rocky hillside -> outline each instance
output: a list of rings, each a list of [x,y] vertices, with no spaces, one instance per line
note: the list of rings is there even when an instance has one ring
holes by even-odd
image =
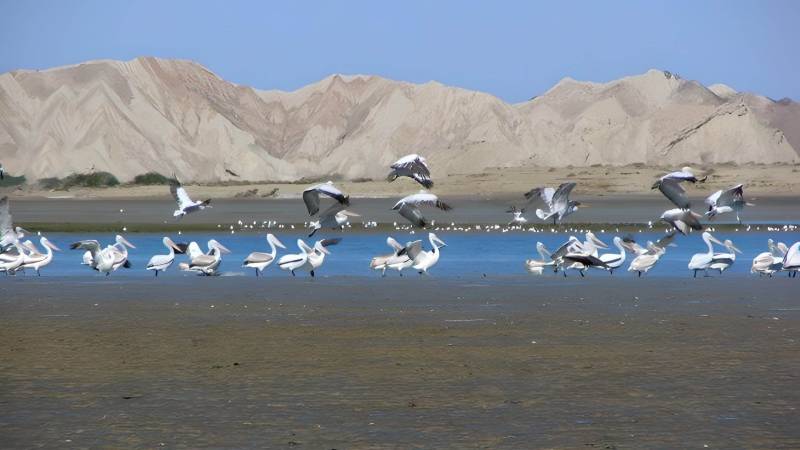
[[[607,83],[591,83],[565,79],[543,94],[521,104],[508,104],[488,94],[445,86],[435,82],[412,84],[370,76],[332,76],[293,92],[263,91],[227,82],[194,62],[140,57],[129,62],[99,61],[41,71],[15,71],[0,75],[0,159],[8,171],[34,179],[97,170],[112,172],[123,182],[145,172],[177,173],[182,180],[203,182],[229,180],[291,180],[322,177],[368,178],[383,177],[387,164],[410,151],[428,156],[435,174],[480,172],[488,167],[618,165],[640,163],[677,166],[686,163],[795,163],[800,161],[800,104],[787,100],[775,101],[718,84],[709,87],[657,70]]]

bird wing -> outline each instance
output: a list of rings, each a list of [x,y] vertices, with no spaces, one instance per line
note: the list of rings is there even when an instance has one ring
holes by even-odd
[[[422,251],[422,240],[418,240],[409,243],[408,242],[403,252],[411,259],[414,260]]]
[[[654,245],[654,246],[659,248],[664,249],[671,244],[674,239],[675,239],[676,235],[675,231],[673,230],[658,240]]]
[[[337,214],[344,211],[347,206],[339,203],[335,203],[329,207],[320,214],[320,218],[333,217]]]
[[[245,259],[244,263],[264,263],[272,261],[274,258],[274,256],[268,253],[258,252],[253,252]]]
[[[193,202],[190,198],[185,190],[177,179],[178,178],[173,178],[170,182],[170,190],[180,209],[183,209],[193,204]]]
[[[409,204],[404,203],[398,208],[398,213],[403,217],[416,226],[424,228],[427,224],[426,220],[420,211],[416,206]]]
[[[323,183],[304,190],[303,195],[303,200],[306,205],[309,215],[314,216],[319,210],[319,194],[323,194],[332,198],[343,205],[349,205],[349,196],[346,195],[338,189],[330,182],[326,183]]]
[[[563,256],[563,259],[574,262],[578,262],[587,266],[597,266],[604,267],[608,264],[598,258],[591,255],[575,254],[567,254]]]
[[[658,188],[666,198],[667,198],[679,208],[684,209],[690,209],[690,203],[685,191],[680,184],[679,180],[671,178],[666,179],[662,180],[658,183]]]
[[[705,204],[712,208],[717,205],[720,197],[723,191],[719,190],[708,196],[705,200]]]
[[[721,193],[717,202],[717,206],[733,206],[735,203],[743,201],[743,185],[739,184],[729,189],[724,191],[720,191]]]
[[[533,202],[537,199],[539,199],[549,206],[551,206],[553,197],[555,193],[555,189],[551,187],[536,187],[525,193],[524,196],[529,202]]]
[[[390,166],[393,169],[397,171],[402,170],[410,173],[411,178],[427,188],[433,187],[433,182],[430,177],[430,172],[426,162],[425,158],[415,154],[411,154],[403,157]]]
[[[10,206],[8,197],[4,196],[0,201],[0,238],[1,238],[10,232],[13,232],[12,219],[10,212]]]
[[[203,266],[207,266],[212,264],[215,260],[214,256],[203,254],[201,254],[191,260],[191,267]]]
[[[83,249],[89,251],[94,257],[100,249],[100,243],[96,240],[83,240],[74,243],[70,245],[70,249]]]
[[[343,239],[339,238],[327,238],[329,239],[324,239],[320,241],[319,240],[321,246],[326,247],[333,246],[339,244],[339,242]]]
[[[551,202],[553,210],[558,211],[564,210],[568,207],[569,201],[569,196],[571,192],[577,183],[571,182],[561,184],[552,196]]]
[[[389,246],[394,249],[396,253],[402,250],[403,246],[397,241],[392,237],[388,237],[386,241]]]

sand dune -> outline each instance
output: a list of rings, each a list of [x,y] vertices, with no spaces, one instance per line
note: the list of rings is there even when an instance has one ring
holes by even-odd
[[[550,167],[643,164],[678,165],[685,163],[795,163],[800,161],[800,105],[788,100],[775,101],[720,85],[705,86],[657,69],[604,84],[565,79],[543,94],[521,104],[509,104],[488,94],[445,86],[438,83],[413,84],[369,76],[332,76],[293,92],[263,91],[227,82],[198,64],[189,61],[139,58],[128,62],[98,61],[41,71],[14,71],[0,75],[0,157],[8,171],[34,179],[99,169],[112,172],[123,182],[147,171],[174,172],[185,181],[210,182],[231,180],[284,181],[335,175],[348,179],[383,177],[387,165],[399,156],[413,151],[427,155],[437,175],[478,173],[496,167]]]

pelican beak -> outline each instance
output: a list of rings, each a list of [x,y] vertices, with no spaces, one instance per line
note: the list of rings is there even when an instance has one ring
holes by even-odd
[[[229,254],[232,252],[220,243],[217,243],[216,246],[220,252],[221,252],[224,254]]]
[[[32,234],[31,232],[21,227],[18,227],[18,231],[19,231],[26,234]]]
[[[177,252],[183,252],[183,250],[179,247],[170,239],[168,239],[168,242],[171,248]]]
[[[285,245],[280,242],[277,238],[274,238],[274,244],[278,247],[283,248],[281,249],[286,249]]]
[[[736,247],[732,245],[731,244],[731,248],[736,252],[740,254],[744,253],[739,249]]]
[[[130,248],[137,248],[132,244],[128,241],[128,240],[123,237],[121,237],[121,239],[122,243]]]
[[[608,245],[595,236],[593,234],[591,237],[592,242],[599,247],[604,248],[604,249],[608,248]]]
[[[710,236],[710,241],[711,241],[717,244],[725,246],[724,245],[724,243],[720,241],[716,238],[712,236]]]
[[[320,245],[318,248],[319,250],[327,255],[330,255],[331,253],[325,247]]]
[[[45,245],[46,245],[50,248],[55,251],[60,251],[62,250],[48,240]]]

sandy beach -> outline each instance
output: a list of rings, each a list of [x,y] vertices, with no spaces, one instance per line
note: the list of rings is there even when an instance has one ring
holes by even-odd
[[[239,278],[198,279],[191,290],[184,280],[55,279],[16,279],[0,282],[0,379],[0,434],[5,448],[127,447],[163,448],[413,448],[797,448],[800,444],[797,343],[800,338],[800,315],[796,303],[797,280],[653,279],[595,279],[590,282],[522,278],[413,280],[415,295],[406,297],[407,280],[362,278],[265,281]]]

